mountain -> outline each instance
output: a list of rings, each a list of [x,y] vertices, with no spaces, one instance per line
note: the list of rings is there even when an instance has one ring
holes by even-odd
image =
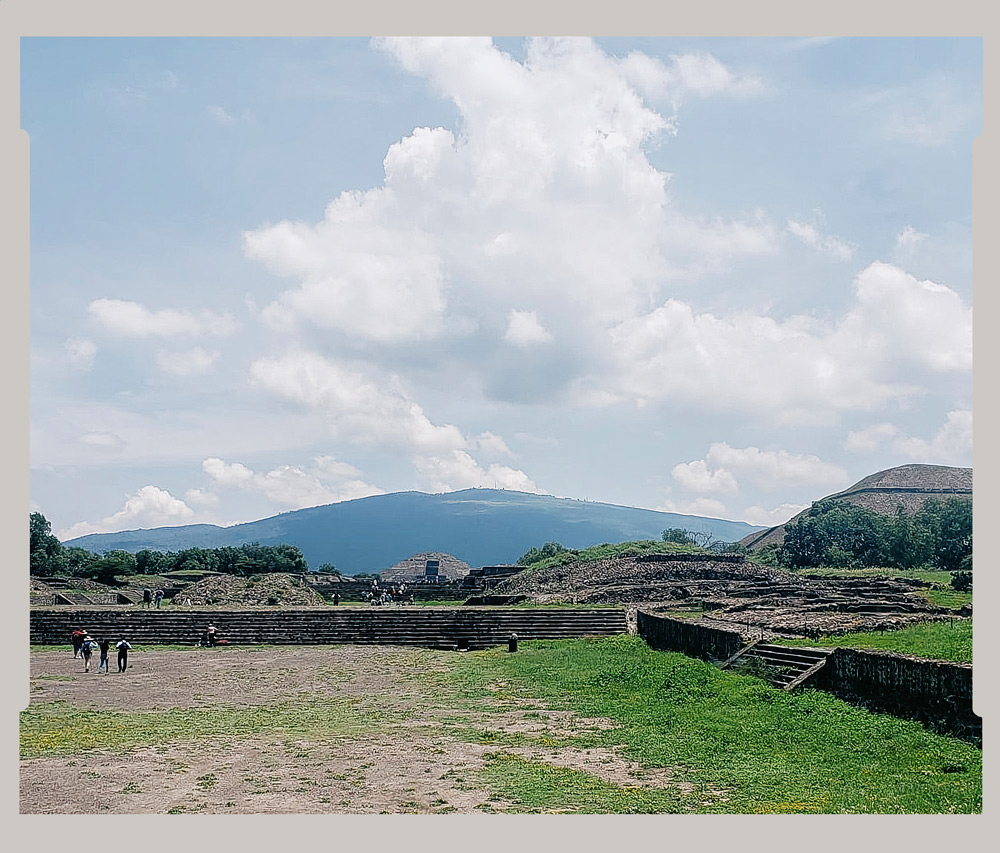
[[[896,507],[901,505],[907,513],[914,513],[928,500],[933,498],[968,497],[971,501],[973,490],[973,469],[920,464],[910,464],[884,470],[866,477],[847,489],[821,499],[845,501],[885,515],[895,515]],[[740,543],[755,552],[770,544],[779,544],[783,541],[785,526],[796,521],[807,513],[807,508],[784,524],[745,537]]]
[[[406,492],[381,495],[294,511],[258,521],[226,527],[195,525],[85,535],[64,543],[97,552],[119,549],[134,552],[145,549],[175,551],[193,547],[211,548],[257,542],[263,545],[286,543],[300,547],[311,569],[327,561],[346,574],[379,571],[420,552],[444,552],[474,566],[513,563],[529,549],[553,540],[571,549],[641,539],[658,539],[665,528],[682,528],[694,533],[709,533],[716,540],[731,542],[764,529],[745,523],[504,490],[472,489],[442,494]]]

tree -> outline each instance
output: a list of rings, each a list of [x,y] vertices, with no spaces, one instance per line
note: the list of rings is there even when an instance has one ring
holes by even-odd
[[[341,576],[341,572],[332,564],[328,562],[324,562],[318,566],[316,570],[318,573],[329,574],[337,576]]]
[[[900,505],[897,509],[895,518],[890,528],[887,552],[889,565],[903,569],[915,569],[928,563],[932,555],[932,537],[929,530],[911,515],[906,513],[904,507]]]
[[[786,526],[784,541],[777,551],[780,564],[793,568],[828,566],[856,567],[885,565],[888,561],[887,552],[888,530],[891,522],[882,515],[845,501],[819,501],[798,522]]]
[[[30,556],[29,563],[31,575],[44,575],[61,574],[65,572],[65,563],[63,559],[63,545],[51,532],[51,524],[41,512],[31,512],[29,519],[29,544]]]
[[[957,571],[961,569],[963,559],[972,553],[973,516],[971,500],[953,497],[944,500],[936,499],[928,500],[917,514],[917,519],[929,532],[931,540],[931,559],[935,566],[946,571]]]
[[[540,548],[530,548],[518,561],[517,565],[528,566],[533,565],[544,560],[558,555],[571,553],[570,549],[566,548],[557,542],[547,542]]]
[[[662,531],[661,536],[661,541],[687,545],[695,545],[696,543],[692,536],[687,530],[679,528],[669,528]]]

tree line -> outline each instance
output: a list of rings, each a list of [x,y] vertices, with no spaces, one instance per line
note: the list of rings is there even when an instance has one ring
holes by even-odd
[[[821,501],[816,503],[795,523],[786,525],[783,543],[771,550],[778,565],[793,569],[820,567],[862,568],[881,567],[909,570],[921,568],[970,573],[972,568],[972,502],[966,498],[929,499],[916,513],[908,514],[899,506],[894,516],[884,515],[845,501]]]
[[[88,578],[112,585],[118,576],[155,575],[180,570],[195,570],[219,572],[243,576],[263,573],[286,572],[300,573],[309,570],[305,558],[297,546],[287,544],[265,545],[253,543],[215,548],[189,548],[174,552],[164,552],[147,549],[134,554],[123,550],[114,550],[98,554],[77,546],[65,546],[51,532],[51,525],[42,513],[34,512],[30,516],[30,573],[34,576],[66,576]],[[331,564],[324,564],[317,570],[337,574],[337,570]]]

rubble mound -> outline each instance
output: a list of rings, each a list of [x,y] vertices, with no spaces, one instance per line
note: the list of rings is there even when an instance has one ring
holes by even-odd
[[[174,596],[172,603],[179,605],[190,601],[192,605],[234,606],[241,607],[274,606],[316,606],[325,604],[323,597],[298,577],[283,572],[245,577],[230,575],[219,575],[207,577],[186,587]]]
[[[901,578],[812,578],[734,558],[713,560],[710,555],[696,561],[685,559],[671,560],[658,556],[617,558],[588,563],[577,562],[545,569],[529,570],[501,582],[493,592],[497,595],[525,595],[536,603],[621,604],[631,609],[678,610],[714,626],[737,630],[746,626],[771,632],[801,636],[890,629],[956,615],[953,611],[932,604],[918,591],[929,583]]]

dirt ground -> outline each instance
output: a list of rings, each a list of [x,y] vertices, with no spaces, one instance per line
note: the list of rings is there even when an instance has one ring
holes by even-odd
[[[474,781],[495,745],[464,742],[458,729],[531,734],[540,745],[502,747],[504,751],[556,765],[578,769],[619,785],[687,789],[664,770],[650,771],[628,762],[612,750],[552,748],[542,745],[546,738],[612,726],[610,720],[577,718],[530,700],[505,698],[484,708],[458,704],[430,675],[447,665],[448,652],[368,645],[133,652],[127,673],[117,674],[113,655],[110,674],[96,673],[96,655],[88,674],[69,649],[31,652],[31,703],[64,701],[77,708],[119,712],[191,708],[273,706],[298,694],[341,703],[364,721],[361,734],[301,737],[273,732],[168,743],[124,752],[84,751],[68,756],[21,760],[20,767],[20,812],[49,814],[152,813],[475,813],[507,811],[508,806]]]

